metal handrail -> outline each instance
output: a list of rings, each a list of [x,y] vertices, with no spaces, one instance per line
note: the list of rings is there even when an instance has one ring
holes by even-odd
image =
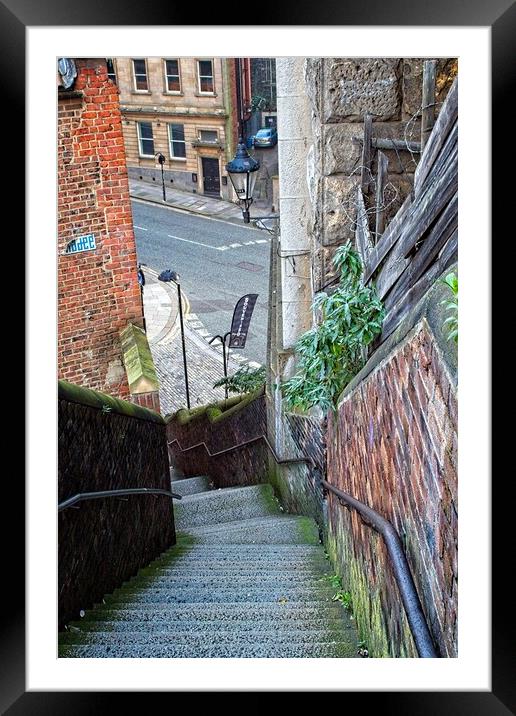
[[[383,537],[390,559],[403,604],[418,654],[421,658],[438,658],[440,654],[436,652],[409,566],[398,534],[392,524],[373,509],[330,484],[325,479],[320,482],[324,489],[336,495],[340,502],[356,510],[360,515],[365,523],[371,527]]]
[[[315,461],[310,457],[306,457],[280,458],[264,433],[253,438],[217,452],[212,453],[206,443],[202,441],[191,446],[184,448],[180,444],[178,439],[174,438],[172,441],[168,441],[168,445],[172,445],[174,442],[178,445],[181,452],[187,452],[198,447],[203,446],[210,457],[218,456],[235,450],[258,441],[259,440],[263,440],[272,454],[277,464],[287,464],[303,462],[310,463],[312,467],[317,468]]]
[[[182,496],[167,490],[159,488],[129,488],[125,489],[110,490],[76,494],[76,495],[69,498],[58,504],[58,512],[72,506],[78,502],[91,499],[98,499],[108,497],[118,497],[126,495],[143,494],[165,495],[175,499],[182,499]]]

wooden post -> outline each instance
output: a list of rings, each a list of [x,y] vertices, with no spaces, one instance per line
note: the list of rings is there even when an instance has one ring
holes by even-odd
[[[421,151],[423,151],[427,141],[432,131],[435,121],[435,101],[436,79],[436,60],[427,60],[424,62],[423,73],[422,107],[421,138]]]
[[[375,238],[375,245],[384,231],[385,225],[384,191],[386,182],[387,174],[388,160],[384,152],[378,151],[378,166],[377,175],[376,198],[376,215]]]
[[[372,142],[372,114],[366,114],[364,118],[364,136],[362,154],[361,186],[363,193],[367,195],[371,181]]]

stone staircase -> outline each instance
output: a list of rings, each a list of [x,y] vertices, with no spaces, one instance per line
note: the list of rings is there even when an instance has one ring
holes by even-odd
[[[344,608],[332,599],[336,590],[330,584],[331,568],[320,543],[316,523],[309,517],[285,515],[269,484],[213,490],[208,478],[203,476],[181,479],[174,476],[172,490],[183,495],[183,500],[174,502],[178,543],[84,615],[80,621],[71,623],[59,636],[59,657],[165,657],[300,658],[357,657],[358,637],[354,623]]]

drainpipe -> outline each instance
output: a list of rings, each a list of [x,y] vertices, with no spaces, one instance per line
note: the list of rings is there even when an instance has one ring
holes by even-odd
[[[232,88],[230,65],[235,60],[222,58],[221,60],[222,68],[222,75],[223,97],[225,116],[225,158],[223,166],[233,157],[236,151],[233,139],[233,130],[232,121],[233,113]],[[223,188],[225,195],[224,199],[232,200],[230,182],[228,181],[227,185]]]

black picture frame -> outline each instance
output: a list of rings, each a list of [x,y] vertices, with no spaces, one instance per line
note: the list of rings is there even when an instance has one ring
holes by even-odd
[[[493,93],[492,140],[493,176],[500,180],[512,172],[507,138],[509,133],[506,105],[512,86],[516,29],[516,9],[512,0],[440,0],[411,2],[378,0],[350,5],[321,0],[315,4],[306,0],[291,1],[267,10],[269,25],[483,26],[492,28],[492,89]],[[346,692],[339,707],[366,712],[372,708],[402,716],[468,715],[505,716],[516,711],[515,673],[512,592],[506,581],[512,576],[514,559],[507,547],[513,543],[510,531],[512,521],[511,504],[504,494],[506,482],[512,482],[509,469],[493,480],[493,529],[492,692]],[[13,471],[7,483],[8,494],[4,502],[4,516],[8,511],[12,524],[8,533],[8,549],[4,549],[3,575],[10,575],[3,596],[5,601],[0,648],[2,712],[14,716],[21,714],[47,714],[58,715],[103,713],[120,708],[123,692],[25,692],[24,483]],[[0,0],[0,26],[4,71],[5,120],[12,123],[14,116],[21,125],[25,104],[25,27],[30,26],[56,26],[107,25],[127,26],[192,25],[193,18],[178,6],[154,0],[131,4],[108,0],[98,3],[71,3],[66,0]],[[244,17],[250,17],[255,26],[256,12],[241,13],[243,8],[226,4],[223,10],[217,5],[203,10],[204,26],[242,24]],[[24,155],[23,147],[14,142],[6,142],[4,149],[11,187],[24,187],[24,166],[30,166],[30,158]],[[511,212],[507,208],[508,194],[492,189],[492,216],[503,221]],[[153,714],[156,692],[142,694],[130,693],[131,705]],[[492,437],[492,456],[501,453],[507,433],[500,429]],[[513,232],[504,232],[497,226],[492,235],[512,241]],[[497,282],[493,280],[493,301],[498,298]],[[169,701],[175,698],[172,692],[163,694]],[[220,22],[235,17],[236,23]],[[23,218],[23,210],[18,213],[18,223]],[[506,171],[500,173],[502,160]],[[497,406],[493,399],[493,416]]]

